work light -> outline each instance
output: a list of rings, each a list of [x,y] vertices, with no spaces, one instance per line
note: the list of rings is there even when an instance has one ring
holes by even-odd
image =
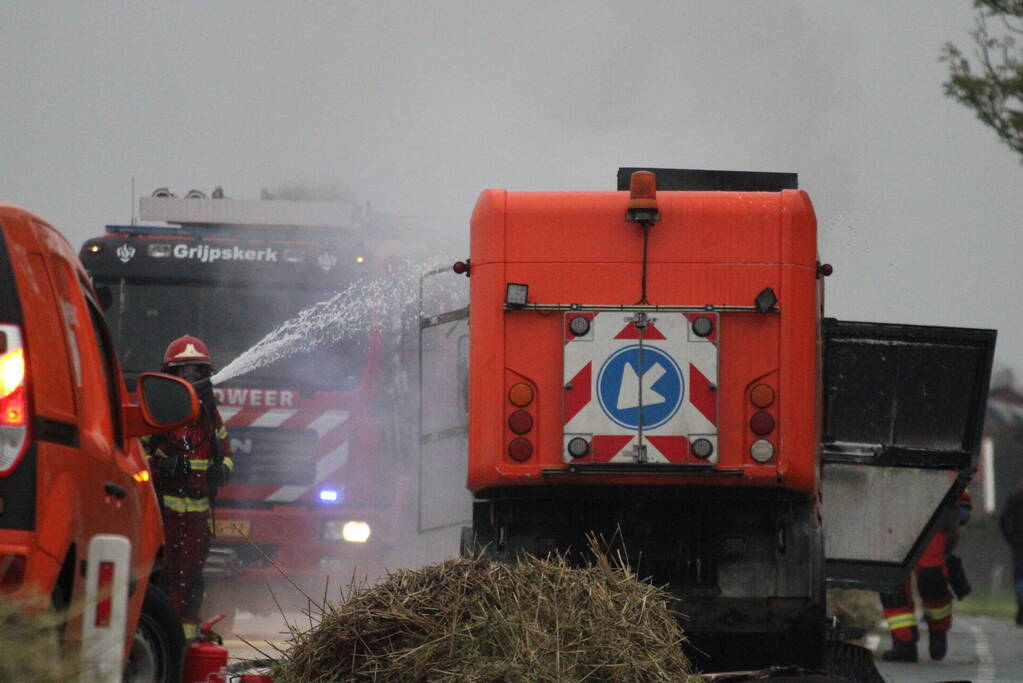
[[[520,308],[524,307],[527,301],[528,293],[528,285],[519,283],[508,283],[506,291],[506,303],[509,307],[516,308]]]

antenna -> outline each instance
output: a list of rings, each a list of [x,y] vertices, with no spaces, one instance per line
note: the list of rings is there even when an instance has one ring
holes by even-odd
[[[136,177],[132,176],[131,181],[131,186],[130,209],[131,217],[130,226],[136,226],[135,207],[134,203],[135,199],[135,178]]]

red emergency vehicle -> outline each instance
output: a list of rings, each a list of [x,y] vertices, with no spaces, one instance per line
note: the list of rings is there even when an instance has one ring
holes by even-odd
[[[824,279],[832,270],[818,261],[815,210],[792,174],[621,169],[617,192],[482,192],[471,219],[471,260],[456,267],[469,272],[468,486],[475,498],[473,523],[464,540],[502,559],[519,553],[580,552],[593,532],[624,553],[641,575],[676,592],[696,658],[711,669],[791,663],[817,669],[828,663],[825,585],[883,589],[901,580],[925,546],[943,507],[953,503],[974,471],[995,336],[994,331],[837,321],[824,318]]]
[[[280,573],[322,595],[326,575],[372,575],[395,563],[392,553],[400,547],[401,521],[413,483],[415,457],[396,447],[396,429],[402,418],[390,404],[396,369],[390,334],[361,326],[315,348],[257,368],[219,384],[214,392],[230,435],[235,467],[229,483],[216,497],[214,549],[207,564],[205,612],[276,610],[264,581],[283,583]],[[128,376],[158,368],[167,342],[185,333],[206,341],[217,371],[304,309],[382,271],[386,241],[366,236],[353,205],[345,203],[207,198],[193,191],[190,198],[177,198],[164,191],[140,201],[140,218],[174,225],[107,226],[105,235],[85,242],[80,255],[97,286],[110,288],[113,301],[106,315]]]
[[[199,406],[194,392],[182,379],[151,373],[141,374],[137,392],[129,395],[121,378],[117,357],[102,315],[103,296],[94,289],[67,239],[43,219],[14,205],[0,204],[0,475],[0,601],[22,604],[28,609],[67,610],[62,630],[63,652],[79,657],[100,678],[155,681],[179,681],[183,636],[181,623],[158,584],[164,541],[159,509],[138,436],[165,431],[195,418]],[[20,653],[6,652],[2,656],[17,658]]]

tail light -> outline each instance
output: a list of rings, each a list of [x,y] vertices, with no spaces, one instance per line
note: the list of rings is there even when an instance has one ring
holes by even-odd
[[[529,440],[523,437],[516,437],[508,444],[508,455],[514,460],[518,462],[523,462],[529,459],[533,454],[533,445]]]
[[[524,434],[530,431],[533,425],[533,419],[531,414],[525,410],[520,409],[514,411],[509,418],[508,422],[510,430],[517,434]]]
[[[26,566],[26,556],[18,554],[0,554],[0,593],[9,593],[18,589],[21,585],[24,579]]]
[[[771,414],[765,411],[758,411],[750,418],[750,427],[753,432],[761,437],[771,433],[775,427],[775,419]]]
[[[29,441],[28,436],[29,415],[27,370],[20,328],[16,325],[0,324],[0,476],[10,473],[19,462]]]

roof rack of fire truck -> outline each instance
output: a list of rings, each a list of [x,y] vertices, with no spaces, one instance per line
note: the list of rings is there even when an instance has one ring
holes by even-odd
[[[198,196],[184,197],[156,196],[139,198],[139,219],[143,221],[162,221],[170,225],[107,225],[107,233],[132,234],[198,236],[211,236],[221,234],[235,234],[241,231],[254,236],[264,233],[279,236],[282,229],[295,233],[327,237],[355,230],[357,223],[365,222],[354,203],[345,201],[302,201],[263,199],[253,200]]]
[[[159,221],[182,225],[247,226],[283,226],[313,228],[350,228],[355,224],[356,208],[354,203],[346,201],[299,201],[272,199],[241,199],[196,197],[184,198],[162,196],[140,197],[139,204],[139,216],[140,220]]]

